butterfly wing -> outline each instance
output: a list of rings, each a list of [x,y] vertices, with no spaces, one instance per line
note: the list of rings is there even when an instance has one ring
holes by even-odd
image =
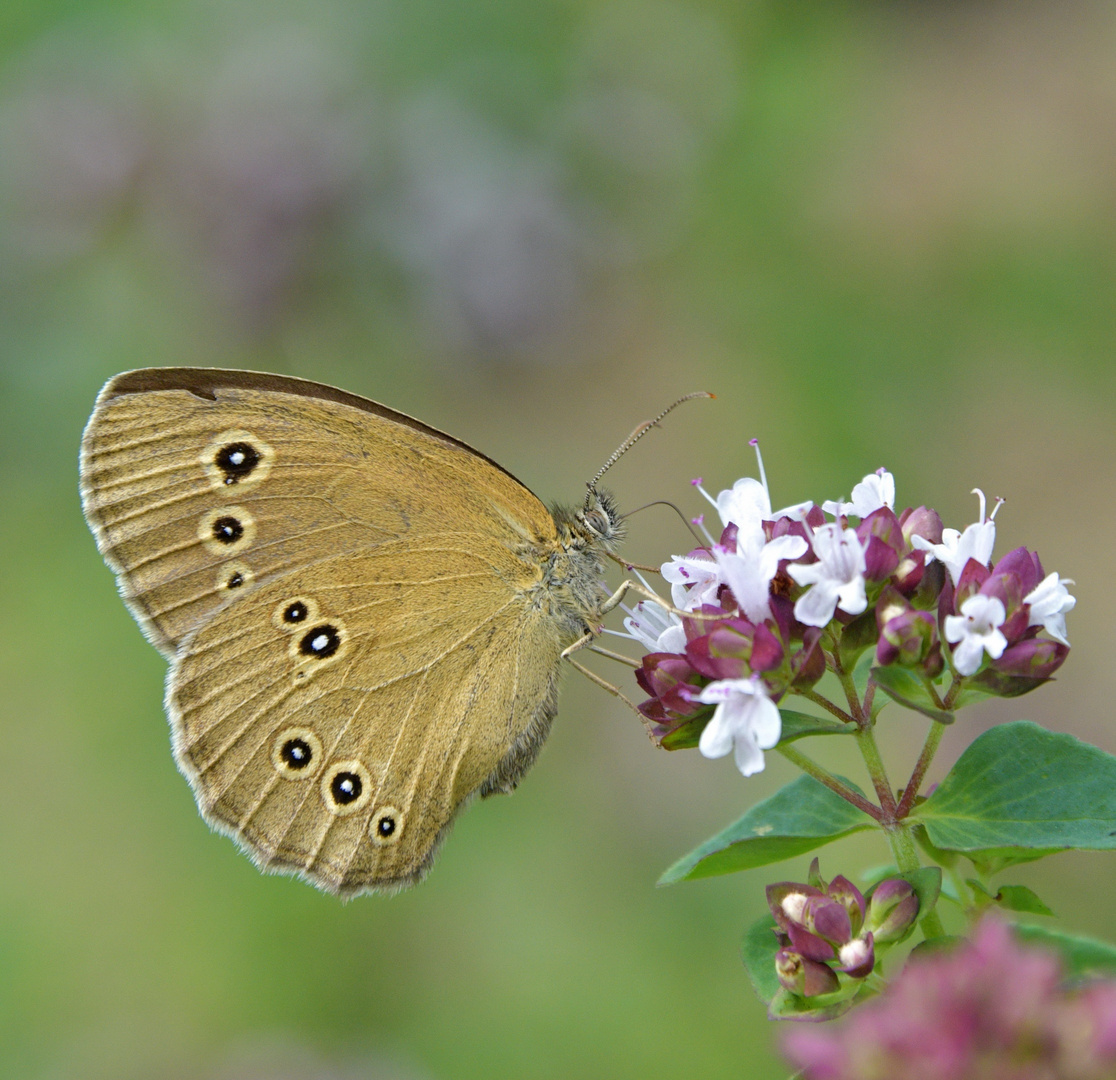
[[[177,758],[207,819],[242,842],[263,865],[300,872],[326,889],[345,892],[407,884],[421,875],[458,807],[475,791],[505,789],[531,763],[553,715],[560,632],[530,596],[542,578],[542,557],[555,546],[555,522],[536,497],[501,468],[451,437],[354,395],[300,380],[242,372],[151,368],[119,376],[103,390],[82,442],[82,491],[87,517],[137,619],[156,645],[173,656],[167,695]]]
[[[122,595],[150,639],[166,655],[248,585],[288,573],[323,556],[368,550],[386,541],[454,528],[493,537],[510,545],[553,545],[556,526],[543,504],[514,477],[466,445],[411,418],[335,388],[296,379],[251,372],[174,368],[138,370],[115,377],[102,391],[83,437],[81,471],[83,506],[103,555],[118,575]]]
[[[495,569],[513,573],[515,556],[495,542],[444,534],[416,548],[408,542],[382,545],[371,553],[331,558],[260,588],[213,618],[182,647],[167,690],[177,759],[192,782],[205,817],[246,844],[262,866],[299,872],[332,892],[402,886],[420,878],[457,809],[476,791],[504,789],[532,762],[553,717],[560,645],[555,628],[492,574]],[[283,622],[291,608],[311,614],[292,626]]]

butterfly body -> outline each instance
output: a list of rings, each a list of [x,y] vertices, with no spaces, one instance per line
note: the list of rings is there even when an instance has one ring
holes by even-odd
[[[127,603],[151,641],[170,658],[166,700],[176,761],[190,782],[205,820],[241,843],[261,867],[299,874],[325,890],[345,894],[410,885],[422,876],[456,813],[471,796],[510,791],[537,755],[555,713],[561,652],[600,623],[604,558],[620,539],[620,520],[607,496],[594,496],[584,510],[550,512],[526,487],[495,463],[444,433],[362,398],[317,383],[256,373],[198,369],[147,369],[118,376],[103,389],[82,441],[82,491],[84,510]]]

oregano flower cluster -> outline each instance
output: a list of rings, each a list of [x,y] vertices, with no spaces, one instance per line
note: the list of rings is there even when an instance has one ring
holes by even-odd
[[[848,500],[807,501],[773,511],[761,459],[759,479],[745,478],[713,497],[694,481],[720,518],[720,535],[662,565],[662,575],[672,588],[670,607],[645,599],[625,619],[626,632],[647,649],[635,678],[649,697],[639,706],[660,744],[670,750],[697,744],[707,758],[734,752],[739,771],[746,777],[764,769],[764,752],[781,741],[780,703],[790,694],[811,695],[827,669],[848,674],[870,648],[874,682],[892,697],[915,708],[943,712],[981,695],[1018,696],[1048,681],[1069,653],[1064,616],[1076,603],[1058,573],[1046,574],[1037,553],[1020,547],[994,561],[996,505],[990,514],[979,489],[979,519],[962,530],[944,527],[938,512],[924,506],[896,511],[894,477],[883,468],[862,478]],[[936,685],[945,672],[952,678],[941,693]]]

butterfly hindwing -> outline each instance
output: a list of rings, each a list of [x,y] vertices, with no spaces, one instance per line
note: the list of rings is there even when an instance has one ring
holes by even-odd
[[[202,812],[220,828],[241,838],[262,864],[302,873],[334,892],[406,884],[421,875],[459,806],[488,782],[493,789],[504,787],[529,765],[554,713],[554,683],[561,646],[551,627],[493,574],[477,575],[474,568],[505,561],[507,573],[516,569],[505,548],[472,537],[468,553],[449,537],[459,570],[430,575],[430,552],[388,547],[362,557],[328,560],[256,592],[214,619],[190,641],[174,666],[168,695],[178,760],[194,786]],[[316,639],[331,647],[333,633],[340,642],[335,652],[320,658],[311,652]],[[283,613],[309,613],[293,627],[283,624]]]

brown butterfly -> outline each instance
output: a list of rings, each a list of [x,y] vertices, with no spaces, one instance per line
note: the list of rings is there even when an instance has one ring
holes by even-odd
[[[82,439],[81,486],[85,514],[130,609],[153,644],[170,659],[166,696],[176,762],[191,784],[204,819],[239,842],[262,869],[298,874],[324,890],[345,895],[404,887],[421,879],[457,812],[475,794],[509,792],[534,761],[556,712],[556,682],[563,654],[598,632],[603,614],[620,599],[600,586],[605,560],[621,540],[624,526],[610,498],[590,484],[584,507],[551,511],[515,477],[475,449],[408,416],[339,389],[290,377],[242,371],[168,368],[121,373],[103,388]],[[640,427],[611,461],[651,424]]]

